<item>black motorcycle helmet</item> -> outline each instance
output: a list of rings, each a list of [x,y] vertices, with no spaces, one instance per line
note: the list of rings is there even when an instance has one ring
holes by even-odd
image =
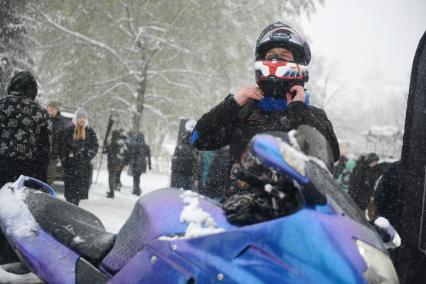
[[[310,63],[311,57],[311,52],[308,43],[304,40],[303,36],[294,29],[288,25],[280,22],[276,22],[266,27],[261,33],[256,42],[255,56],[256,60],[263,60],[267,51],[273,48],[280,47],[285,48],[292,52],[296,63],[301,64],[306,66]]]

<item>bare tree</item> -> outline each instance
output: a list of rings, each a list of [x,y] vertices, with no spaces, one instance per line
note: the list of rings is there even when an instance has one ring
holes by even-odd
[[[176,131],[178,116],[197,118],[225,96],[232,86],[238,86],[254,80],[253,72],[248,72],[252,67],[254,59],[254,42],[261,29],[266,25],[281,18],[297,20],[300,15],[311,13],[315,7],[315,0],[284,1],[273,0],[273,4],[264,0],[259,2],[218,0],[214,1],[156,1],[152,0],[140,1],[131,0],[109,1],[52,1],[32,4],[32,21],[37,23],[34,33],[38,41],[40,73],[45,98],[59,98],[68,109],[84,104],[89,110],[96,128],[105,128],[106,112],[116,112],[120,117],[120,125],[130,130],[143,130],[147,135],[148,142],[156,142],[152,152],[156,152],[170,131]]]

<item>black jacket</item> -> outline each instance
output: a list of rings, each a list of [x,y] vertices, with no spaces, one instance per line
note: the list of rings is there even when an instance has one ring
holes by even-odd
[[[147,168],[151,169],[151,159],[150,148],[145,142],[143,134],[137,134],[135,139],[133,140],[130,153],[131,153],[131,164],[133,173],[137,175],[146,172]]]
[[[72,199],[83,199],[87,198],[88,190],[91,183],[91,178],[92,170],[91,161],[96,155],[99,147],[96,135],[93,129],[89,127],[86,127],[86,139],[82,140],[74,141],[73,138],[75,126],[65,128],[61,142],[60,149],[60,155],[62,164],[64,168],[65,196],[67,200]]]
[[[376,165],[370,168],[364,158],[358,159],[355,167],[350,177],[349,186],[349,194],[361,210],[366,210],[368,207],[371,198],[374,193],[374,188],[376,183],[380,177],[383,173],[385,169],[389,164],[387,163],[381,163]]]
[[[401,224],[403,205],[403,195],[401,192],[400,179],[401,181],[400,172],[400,160],[389,165],[385,170],[377,186],[375,193],[375,202],[377,213],[380,216],[387,218],[397,231],[401,229]]]
[[[227,177],[224,173],[229,169],[230,165],[229,147],[227,146],[216,151],[216,152],[209,170],[206,185],[205,187],[201,189],[201,193],[211,198],[214,198],[220,200],[224,199],[227,195],[227,191],[226,186]]]
[[[113,172],[121,171],[128,162],[129,156],[128,142],[128,138],[125,134],[118,131],[113,131],[111,138],[111,143],[107,145],[106,149],[107,155],[108,166],[108,171]]]
[[[56,116],[57,117],[52,117],[50,118],[52,123],[52,141],[51,154],[50,158],[53,159],[59,158],[59,150],[61,138],[63,134],[63,132],[66,127],[66,119],[58,112]]]
[[[8,95],[0,99],[0,163],[2,167],[8,173],[3,173],[3,169],[0,174],[4,176],[11,176],[8,179],[24,174],[46,181],[51,141],[51,121],[50,123],[48,112],[32,99],[28,97],[19,95]],[[24,169],[20,169],[23,165]]]
[[[175,175],[193,176],[193,171],[195,160],[195,153],[196,149],[191,145],[189,135],[184,135],[178,142],[172,157],[171,168],[172,176]]]
[[[286,132],[295,129],[301,125],[309,125],[315,128],[324,135],[331,147],[335,162],[339,159],[340,154],[338,142],[333,130],[332,124],[328,119],[324,111],[313,106],[307,107],[303,102],[294,102],[289,104],[286,110],[279,111],[265,112],[257,107],[253,101],[241,107],[237,103],[232,96],[228,96],[225,100],[201,117],[197,122],[193,136],[192,142],[195,147],[200,150],[215,150],[230,144],[230,156],[231,164],[239,162],[251,138],[258,133],[269,131],[282,131]]]

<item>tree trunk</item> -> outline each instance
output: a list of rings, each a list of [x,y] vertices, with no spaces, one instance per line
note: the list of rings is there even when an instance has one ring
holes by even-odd
[[[143,78],[138,84],[137,96],[136,101],[136,113],[134,113],[133,118],[133,131],[137,132],[140,130],[141,126],[141,122],[143,115],[145,97],[146,87],[147,82],[146,78],[147,78],[145,73],[143,77]]]

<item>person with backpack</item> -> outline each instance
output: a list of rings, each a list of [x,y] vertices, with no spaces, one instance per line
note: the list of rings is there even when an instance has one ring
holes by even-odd
[[[122,170],[126,165],[129,150],[127,146],[127,141],[128,137],[122,129],[120,129],[111,131],[111,142],[106,146],[107,160],[107,166],[109,178],[109,192],[107,192],[107,198],[114,198],[115,194],[115,191],[119,191],[121,186],[120,178]]]

